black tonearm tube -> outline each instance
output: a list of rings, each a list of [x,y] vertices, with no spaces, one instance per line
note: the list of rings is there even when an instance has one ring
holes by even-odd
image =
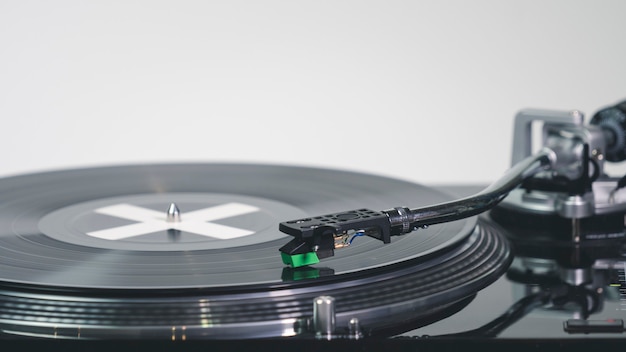
[[[367,235],[389,244],[391,236],[402,235],[427,226],[461,219],[480,214],[492,208],[507,196],[509,192],[522,184],[526,180],[540,172],[550,169],[556,162],[556,153],[550,149],[544,148],[536,154],[528,157],[511,168],[498,180],[477,194],[461,199],[430,206],[411,209],[404,207],[397,207],[389,210],[377,211],[362,209],[282,222],[279,227],[281,231],[295,238],[280,249],[281,255],[285,264],[297,267],[318,263],[320,259],[332,256],[335,249],[347,247],[356,236]]]
[[[389,244],[392,236],[403,235],[428,226],[478,215],[496,206],[512,192],[538,192],[547,199],[554,199],[548,205],[560,216],[576,220],[617,207],[612,203],[615,191],[626,184],[626,175],[606,198],[609,203],[596,207],[592,186],[597,179],[606,180],[603,170],[604,161],[620,161],[626,159],[626,101],[601,110],[594,116],[589,125],[583,124],[583,114],[576,110],[564,112],[541,110],[523,110],[516,116],[514,134],[513,165],[503,176],[479,193],[468,197],[439,204],[416,208],[401,207],[380,211],[361,209],[288,221],[280,223],[279,230],[294,237],[291,241],[279,249],[284,263],[293,267],[315,264],[321,259],[335,255],[333,250],[348,247],[357,236],[368,236]],[[542,149],[531,155],[532,136],[531,123],[542,122],[543,133]],[[531,209],[535,205],[522,203],[511,205],[523,210]]]

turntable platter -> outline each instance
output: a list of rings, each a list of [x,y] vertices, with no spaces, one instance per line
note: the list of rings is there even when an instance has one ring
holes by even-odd
[[[385,209],[396,205],[415,207],[444,202],[450,197],[432,189],[399,180],[344,171],[282,166],[223,164],[174,164],[170,165],[140,165],[71,170],[18,176],[0,180],[0,285],[0,319],[13,327],[11,333],[49,335],[59,335],[59,326],[64,327],[66,336],[76,336],[77,328],[83,336],[168,336],[170,326],[186,326],[188,336],[207,337],[257,337],[296,334],[295,322],[310,315],[310,302],[316,295],[333,295],[338,299],[337,318],[342,323],[357,315],[371,330],[425,317],[471,296],[501,275],[511,262],[508,244],[485,225],[476,227],[476,218],[446,223],[397,238],[387,245],[366,237],[358,238],[350,247],[316,267],[292,269],[283,266],[277,249],[289,239],[278,231],[278,222],[353,208]]]

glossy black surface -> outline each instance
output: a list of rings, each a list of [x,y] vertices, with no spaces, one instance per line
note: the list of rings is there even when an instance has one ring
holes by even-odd
[[[514,245],[517,234],[512,234],[510,229],[500,227],[500,231],[510,238],[516,256],[512,265],[501,278],[477,294],[474,300],[464,308],[451,316],[429,325],[400,335],[401,339],[409,337],[421,339],[425,336],[436,338],[481,339],[487,337],[493,343],[524,339],[536,342],[537,348],[550,345],[550,341],[588,340],[607,341],[626,338],[624,331],[616,332],[615,321],[626,319],[626,285],[624,274],[626,259],[623,255],[616,254],[623,245],[621,241],[582,244],[581,246],[565,245],[558,239],[550,247],[544,239],[534,247],[526,239],[518,246]],[[591,321],[593,326],[605,324],[611,327],[607,329],[590,329],[586,332],[567,332],[566,324],[570,321]],[[476,192],[482,187],[464,186],[438,187],[448,193],[462,196]],[[494,223],[488,213],[481,217],[487,222]],[[597,250],[600,245],[614,247],[610,250]],[[597,254],[611,253],[611,256],[603,257]],[[520,217],[520,221],[527,221],[526,217]],[[576,274],[582,282],[575,281]]]

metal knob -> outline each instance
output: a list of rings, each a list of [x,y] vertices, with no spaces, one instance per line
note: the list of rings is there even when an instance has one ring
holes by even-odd
[[[313,301],[313,326],[317,337],[320,337],[330,339],[334,332],[336,323],[335,316],[335,301],[333,297],[329,296],[318,296]]]

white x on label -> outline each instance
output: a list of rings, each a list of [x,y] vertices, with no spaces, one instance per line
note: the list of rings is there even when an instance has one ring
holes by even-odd
[[[239,203],[230,203],[206,208],[182,214],[179,222],[168,222],[166,212],[159,212],[154,210],[128,204],[119,204],[96,209],[95,212],[115,217],[136,221],[138,223],[86,233],[90,236],[108,240],[118,240],[171,229],[194,233],[203,236],[221,239],[231,239],[251,235],[253,231],[212,223],[212,221],[259,211],[257,207]]]

